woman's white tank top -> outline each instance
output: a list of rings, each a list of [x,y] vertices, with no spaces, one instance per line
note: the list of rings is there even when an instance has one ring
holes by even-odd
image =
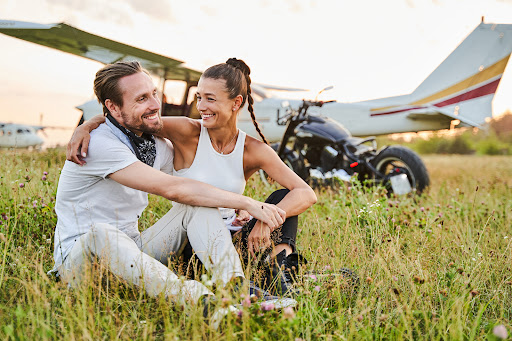
[[[234,150],[228,154],[219,154],[213,147],[209,136],[208,129],[203,126],[201,121],[201,130],[196,153],[192,165],[188,168],[178,170],[172,169],[175,176],[192,179],[203,182],[224,190],[240,194],[243,194],[246,184],[243,167],[243,157],[246,133],[240,130],[239,131]],[[234,209],[224,208],[219,208],[221,214],[227,225],[231,225],[236,215]]]

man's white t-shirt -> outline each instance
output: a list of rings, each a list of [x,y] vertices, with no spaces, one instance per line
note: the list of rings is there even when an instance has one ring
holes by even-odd
[[[113,132],[114,126],[102,124],[92,132],[85,165],[81,166],[67,160],[61,172],[58,186],[55,208],[58,218],[54,239],[55,246],[54,251],[55,266],[53,271],[58,269],[80,236],[88,232],[95,223],[107,223],[118,228],[132,238],[137,237],[140,233],[138,229],[138,219],[148,204],[148,194],[122,185],[109,178],[108,175],[139,161],[128,145],[122,142]],[[156,157],[153,167],[168,174],[172,174],[173,164],[173,148],[171,143],[167,140],[155,137],[156,143]],[[143,178],[145,174],[139,174]]]

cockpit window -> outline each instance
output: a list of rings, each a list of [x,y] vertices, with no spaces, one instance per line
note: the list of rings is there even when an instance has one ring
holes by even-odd
[[[17,129],[17,133],[20,134],[24,133],[23,129]]]

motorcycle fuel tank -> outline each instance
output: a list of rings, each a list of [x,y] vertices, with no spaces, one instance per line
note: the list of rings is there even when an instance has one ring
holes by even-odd
[[[305,137],[323,139],[328,141],[332,143],[337,143],[341,141],[346,139],[351,136],[350,132],[340,123],[332,119],[326,117],[316,116],[309,116],[307,120],[299,125],[295,128],[294,133],[297,137]]]

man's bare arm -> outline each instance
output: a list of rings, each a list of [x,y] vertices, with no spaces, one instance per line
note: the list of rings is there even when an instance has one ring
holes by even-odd
[[[255,218],[264,222],[272,228],[277,228],[283,223],[286,216],[286,212],[274,205],[263,203],[241,195],[219,189],[213,186],[190,179],[177,177],[166,174],[147,165],[139,161],[131,165],[109,175],[111,179],[125,186],[164,197],[170,200],[185,204],[196,206],[215,207],[225,207],[246,210]]]

